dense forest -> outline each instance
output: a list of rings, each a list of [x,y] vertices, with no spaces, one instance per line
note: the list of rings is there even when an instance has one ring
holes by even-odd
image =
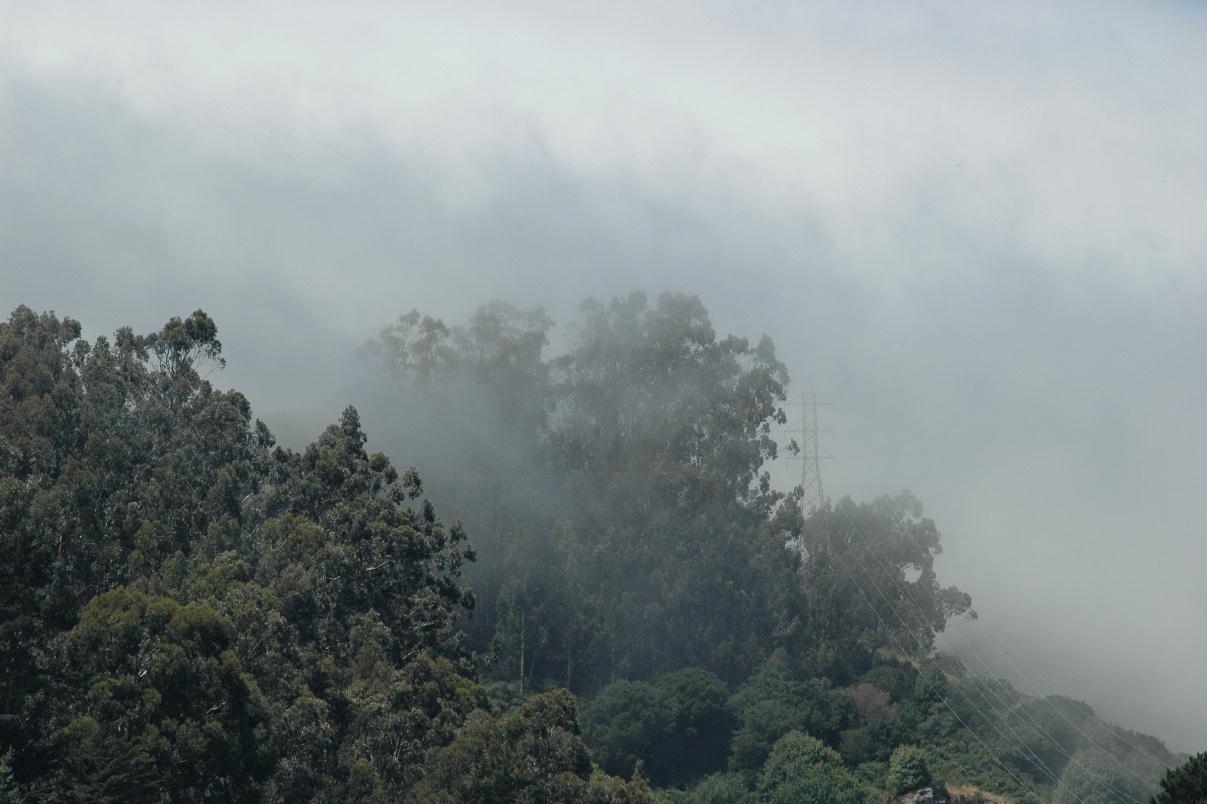
[[[558,329],[544,311],[489,303],[459,326],[411,311],[383,329],[363,350],[379,379],[364,418],[391,424],[376,436],[351,405],[301,450],[281,446],[241,393],[212,385],[225,363],[216,324],[201,310],[147,335],[127,329],[87,342],[77,321],[19,307],[0,328],[0,709],[0,801],[298,801],[881,802],[927,786],[971,801],[1188,802],[1207,799],[1207,756],[1177,757],[1154,738],[1105,723],[1083,701],[1039,696],[970,672],[935,641],[952,622],[974,616],[970,595],[935,576],[940,532],[909,492],[861,502],[846,498],[803,511],[800,492],[776,490],[767,467],[796,445],[780,443],[789,379],[771,341],[719,336],[697,297],[635,294],[606,302],[586,301],[575,320]]]

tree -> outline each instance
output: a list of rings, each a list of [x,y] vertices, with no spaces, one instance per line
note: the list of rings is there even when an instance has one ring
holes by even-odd
[[[169,598],[152,597],[120,588],[90,600],[78,625],[56,646],[56,667],[63,690],[56,698],[53,741],[61,758],[53,786],[71,800],[155,800],[168,796],[183,800],[255,800],[272,767],[267,752],[267,714],[258,688],[231,650],[231,625],[215,611],[201,604],[182,605]]]
[[[1168,770],[1160,781],[1160,792],[1152,799],[1155,804],[1201,804],[1207,801],[1207,751],[1191,757],[1181,766]]]
[[[526,684],[530,684],[535,668],[532,656],[541,652],[548,638],[548,629],[543,623],[547,622],[539,609],[534,610],[527,590],[515,581],[506,582],[496,602],[496,624],[491,644],[492,651],[502,667],[510,669],[515,675],[520,695],[524,694]]]
[[[772,492],[767,475],[788,378],[769,341],[717,336],[698,298],[636,295],[583,305],[560,355],[546,355],[552,323],[543,312],[492,303],[457,327],[412,312],[384,333],[371,350],[395,380],[405,422],[425,435],[396,454],[434,467],[423,477],[373,450],[352,405],[300,452],[280,447],[239,392],[215,390],[207,378],[224,364],[217,326],[202,310],[153,332],[82,341],[79,323],[19,307],[0,328],[0,641],[0,800],[54,797],[71,800],[461,801],[478,800],[644,802],[653,795],[646,781],[685,789],[658,793],[669,800],[862,801],[889,776],[909,786],[927,775],[924,760],[902,741],[917,742],[939,769],[997,785],[997,756],[956,742],[961,728],[947,703],[975,730],[987,726],[967,702],[987,684],[1010,705],[1010,718],[1040,714],[1059,746],[1019,724],[1018,733],[1039,752],[1079,748],[1086,733],[1111,754],[1085,754],[1063,769],[1061,790],[1080,790],[1118,757],[1143,776],[1151,769],[1121,747],[1138,743],[1165,757],[1160,743],[1096,723],[1087,705],[1060,699],[1048,701],[1078,725],[1075,736],[1010,688],[884,655],[907,632],[921,636],[916,652],[927,655],[949,618],[970,613],[967,594],[939,586],[932,569],[939,533],[908,494],[857,505],[847,499],[804,520],[793,496]],[[890,597],[869,606],[839,569],[842,558],[864,562]],[[476,564],[461,517],[473,524],[485,560]],[[576,698],[558,683],[586,695],[580,732]],[[446,526],[432,500],[458,515]],[[1023,786],[1006,778],[999,789],[1019,794]],[[478,674],[508,681],[485,689]]]
[[[607,772],[626,777],[632,775],[639,762],[644,762],[659,780],[667,764],[669,744],[674,731],[676,712],[672,703],[665,694],[653,685],[645,682],[630,682],[621,680],[607,686],[588,703],[583,716],[584,732],[595,757]]]
[[[596,758],[608,771],[624,776],[631,775],[639,763],[652,782],[659,785],[686,785],[703,775],[723,768],[735,721],[728,699],[728,689],[716,676],[699,668],[687,668],[656,677],[652,683],[619,681],[609,685],[591,700],[583,714],[586,734]]]
[[[814,678],[800,681],[785,660],[778,658],[768,662],[735,693],[731,701],[739,725],[732,742],[731,765],[736,769],[754,770],[761,766],[776,741],[789,732],[798,731],[837,744],[843,729],[855,722],[855,708],[849,697],[830,689],[826,681]]]
[[[483,563],[469,576],[480,592],[481,608],[470,629],[476,648],[499,647],[501,678],[517,673],[519,630],[543,635],[525,655],[525,672],[591,692],[618,678],[646,678],[686,665],[701,666],[729,682],[742,679],[779,645],[802,634],[803,596],[781,526],[770,517],[784,497],[772,491],[763,465],[778,454],[772,428],[782,422],[787,374],[770,341],[717,336],[702,303],[692,295],[664,294],[653,304],[641,293],[603,303],[588,299],[582,306],[563,354],[545,357],[551,322],[539,308],[529,311],[496,303],[480,309],[465,326],[450,326],[413,312],[382,332],[368,349],[399,384],[395,393],[418,420],[401,448],[433,449],[431,463],[441,468],[437,485],[448,490],[478,538]],[[486,488],[490,493],[466,500],[464,488]],[[515,616],[517,600],[530,615]]]
[[[701,804],[740,804],[750,799],[751,793],[742,774],[732,773],[716,773],[708,776],[701,780],[691,791],[691,801]]]
[[[791,731],[776,741],[759,776],[758,789],[765,800],[774,804],[861,804],[868,799],[861,783],[842,765],[841,756],[816,739],[797,731]]]
[[[0,677],[0,751],[11,748],[14,781],[33,792],[52,786],[78,798],[310,798],[326,791],[374,791],[394,798],[414,783],[426,748],[448,742],[467,714],[485,702],[456,626],[474,600],[459,578],[468,556],[463,529],[440,524],[415,471],[397,472],[383,454],[367,454],[358,415],[352,408],[301,454],[279,448],[238,392],[218,392],[201,375],[223,366],[216,324],[200,310],[147,336],[120,329],[111,340],[81,341],[79,324],[19,308],[0,329],[0,533],[8,557],[0,602],[4,670]]]
[[[6,754],[0,755],[0,804],[19,804],[22,798],[19,786],[15,778],[11,765],[12,753],[10,749]]]
[[[729,702],[729,689],[716,675],[700,668],[686,668],[661,675],[654,680],[654,687],[670,701],[673,712],[673,724],[670,737],[662,754],[665,758],[665,768],[657,768],[657,778],[666,779],[669,784],[684,785],[707,773],[724,769],[730,741],[736,726],[736,719]],[[650,767],[651,778],[655,778],[655,769]]]
[[[651,802],[649,791],[641,782],[624,783],[592,772],[589,753],[579,734],[574,697],[564,690],[528,697],[517,711],[496,718],[482,709],[471,714],[450,745],[432,750],[427,757],[427,776],[414,793],[415,800],[436,801],[614,801]]]
[[[799,525],[799,540],[807,557],[804,568],[814,627],[828,641],[849,642],[870,653],[881,648],[904,651],[927,656],[933,647],[935,633],[941,633],[951,619],[964,615],[975,617],[969,595],[955,587],[940,588],[933,566],[935,556],[941,552],[940,537],[934,522],[924,516],[921,503],[908,491],[898,495],[881,497],[869,503],[858,504],[847,498],[817,511]],[[873,594],[860,593],[866,586],[878,591]],[[858,567],[858,573],[844,571],[843,567]]]
[[[931,776],[924,751],[920,747],[909,745],[902,745],[892,752],[889,765],[889,782],[895,792],[902,793],[920,788],[930,784]]]
[[[238,502],[249,489],[257,444],[246,400],[236,392],[217,392],[196,372],[198,362],[221,363],[213,322],[200,310],[185,320],[173,319],[158,333],[137,337],[128,328],[91,343],[79,339],[80,324],[21,307],[0,328],[0,546],[7,557],[0,599],[4,664],[0,689],[0,745],[14,746],[13,771],[24,781],[45,775],[55,754],[44,726],[53,718],[47,707],[57,693],[44,687],[52,674],[36,666],[37,657],[48,657],[52,637],[75,627],[88,600],[123,584],[154,590],[166,588],[161,573],[182,571],[195,544],[203,554],[239,530]]]

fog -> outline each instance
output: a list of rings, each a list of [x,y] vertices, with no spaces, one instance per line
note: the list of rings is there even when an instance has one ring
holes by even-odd
[[[214,382],[243,390],[272,427],[333,420],[370,370],[357,350],[380,327],[413,306],[456,323],[495,297],[569,320],[581,299],[640,290],[698,293],[720,332],[772,336],[797,385],[808,380],[825,403],[827,493],[861,498],[911,488],[945,535],[939,579],[970,591],[981,619],[955,628],[975,644],[992,638],[1051,690],[1089,701],[1101,715],[1190,751],[1207,745],[1205,546],[1200,499],[1207,440],[1207,226],[1207,12],[1190,3],[967,6],[943,3],[766,5],[756,14],[736,4],[607,5],[429,6],[292,4],[114,7],[0,3],[0,300],[78,317],[90,336],[127,324],[146,331],[201,306],[217,320],[229,366]],[[791,485],[799,464],[776,467],[777,483]],[[370,438],[390,422],[368,416]]]

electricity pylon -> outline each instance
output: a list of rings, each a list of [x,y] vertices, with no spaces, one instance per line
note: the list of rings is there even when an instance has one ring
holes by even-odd
[[[828,460],[834,457],[822,453],[820,442],[820,434],[832,432],[820,426],[816,394],[810,384],[802,391],[800,404],[801,414],[798,427],[788,429],[789,433],[800,434],[799,454],[793,457],[802,461],[801,484],[803,494],[801,502],[802,512],[806,516],[813,511],[823,507],[826,501],[820,465],[822,460]]]

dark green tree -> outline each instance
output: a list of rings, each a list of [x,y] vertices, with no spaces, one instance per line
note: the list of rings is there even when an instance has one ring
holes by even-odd
[[[1168,770],[1160,781],[1160,790],[1151,800],[1156,804],[1202,804],[1207,801],[1207,751],[1191,757],[1181,766]]]
[[[382,453],[369,454],[356,410],[350,409],[303,452],[280,449],[240,393],[215,391],[203,376],[223,365],[216,325],[201,310],[144,337],[125,329],[91,343],[79,339],[79,324],[19,308],[0,328],[0,535],[7,558],[0,598],[3,673],[0,678],[0,749],[11,784],[30,795],[95,800],[398,800],[419,782],[428,750],[450,743],[469,714],[488,705],[457,622],[474,600],[461,581],[462,564],[472,556],[461,526],[442,526],[414,470],[399,473]]]
[[[730,740],[736,727],[736,719],[729,701],[729,689],[717,676],[700,668],[687,668],[660,675],[653,683],[654,687],[670,701],[674,714],[671,735],[662,753],[665,758],[665,768],[659,769],[659,776],[676,785],[684,785],[708,773],[725,769]],[[650,767],[650,776],[654,779],[654,768]]]
[[[589,702],[584,714],[586,736],[596,758],[608,771],[624,776],[631,775],[638,764],[651,781],[659,785],[687,785],[707,773],[723,769],[730,739],[736,722],[730,706],[728,688],[713,674],[699,668],[687,668],[658,676],[652,683],[619,681],[607,686]]]
[[[662,773],[668,766],[670,741],[674,733],[676,712],[673,703],[663,691],[646,682],[617,681],[607,686],[588,703],[583,715],[584,732],[595,757],[607,772],[622,776],[630,776],[641,762],[658,776],[654,781],[662,781]]]
[[[955,587],[940,587],[934,569],[934,557],[941,552],[940,536],[934,522],[924,516],[921,503],[909,492],[883,497],[861,505],[847,498],[817,511],[799,525],[799,540],[807,557],[804,568],[813,630],[828,643],[849,643],[835,646],[841,654],[861,649],[869,654],[880,648],[904,649],[918,655],[927,655],[932,648],[935,634],[941,633],[951,619],[961,616],[975,617],[969,595]]]
[[[567,801],[652,802],[648,788],[640,782],[625,784],[593,774],[588,750],[579,734],[574,697],[564,690],[528,697],[517,711],[496,718],[481,709],[470,715],[450,745],[432,750],[427,759],[427,776],[414,793],[416,800],[470,802],[495,801],[542,802]]]
[[[802,681],[796,676],[787,662],[777,657],[765,665],[734,693],[731,704],[738,718],[738,727],[732,742],[731,764],[735,769],[754,770],[761,766],[775,742],[790,731],[798,731],[836,745],[843,730],[855,722],[856,710],[850,698],[831,689],[824,679],[812,678]]]
[[[182,605],[169,598],[153,597],[119,588],[90,600],[77,626],[55,645],[56,689],[52,738],[60,759],[50,782],[59,795],[75,801],[157,801],[166,798],[184,801],[235,801],[259,799],[261,786],[271,771],[266,707],[254,680],[244,671],[232,649],[232,624],[203,604]]]

